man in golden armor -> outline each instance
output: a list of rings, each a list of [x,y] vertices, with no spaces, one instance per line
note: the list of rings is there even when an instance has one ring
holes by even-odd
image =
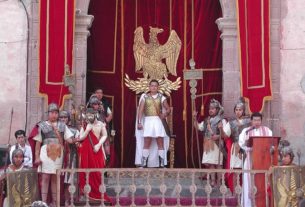
[[[168,149],[169,143],[169,138],[167,135],[161,119],[165,119],[170,113],[170,108],[164,96],[158,92],[159,85],[158,81],[153,79],[149,84],[149,92],[142,94],[139,103],[136,132],[137,141],[136,152],[136,156],[135,165],[143,167],[164,167],[167,161],[166,154]]]
[[[35,164],[40,166],[39,167],[38,171],[42,173],[41,192],[41,197],[43,202],[47,202],[47,198],[49,186],[51,182],[52,202],[51,206],[55,206],[56,202],[56,182],[57,184],[56,175],[56,170],[62,168],[63,160],[63,151],[64,141],[67,141],[69,143],[73,143],[72,139],[73,134],[66,125],[65,123],[58,121],[59,111],[57,104],[51,103],[48,107],[48,121],[42,121],[38,123],[38,134],[33,138],[36,142],[35,151]]]

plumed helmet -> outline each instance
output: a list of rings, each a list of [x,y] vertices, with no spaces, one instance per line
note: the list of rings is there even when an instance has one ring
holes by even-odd
[[[290,155],[290,156],[293,161],[294,155],[294,154],[293,150],[291,146],[285,146],[287,147],[283,147],[281,150],[281,155],[283,156]]]
[[[244,97],[240,97],[238,101],[236,103],[234,107],[234,112],[236,108],[242,108],[245,113],[245,109],[246,105],[245,107],[245,101]]]
[[[89,102],[90,106],[92,104],[99,104],[100,103],[99,99],[95,96],[94,96],[90,98]]]
[[[289,154],[293,160],[294,156],[293,150],[292,148],[289,141],[284,139],[280,141],[279,144],[278,148],[280,155],[281,160],[285,155]]]
[[[69,112],[64,110],[63,110],[59,112],[59,117],[68,117],[69,119],[70,115]]]
[[[210,107],[217,108],[219,109],[218,114],[218,115],[222,115],[224,111],[223,107],[222,106],[219,101],[215,99],[211,99],[210,104],[209,103]]]
[[[50,103],[48,107],[48,112],[56,111],[59,112],[59,108],[57,104],[55,103]]]

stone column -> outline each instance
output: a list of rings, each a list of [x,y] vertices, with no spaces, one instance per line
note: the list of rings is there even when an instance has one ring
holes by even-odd
[[[27,133],[28,135],[30,131],[38,121],[42,120],[45,116],[45,111],[46,111],[44,98],[39,95],[38,90],[39,82],[38,84],[39,78],[39,74],[38,70],[39,60],[38,61],[39,55],[39,0],[32,0],[31,3],[30,28],[29,32],[30,40],[30,44],[28,49],[29,53],[29,60],[28,64],[29,70],[27,76],[28,80],[27,95],[28,99],[27,110]]]
[[[223,98],[222,103],[225,108],[225,117],[234,117],[233,109],[236,102],[240,96],[240,72],[239,67],[238,46],[237,31],[236,8],[236,1],[228,0],[220,0],[223,15],[224,16],[216,20],[219,30],[222,32],[221,37],[223,44],[223,57],[222,61],[223,79],[222,83],[223,85]]]
[[[73,71],[76,75],[75,98],[76,103],[77,107],[80,104],[85,104],[86,94],[86,84],[87,62],[87,39],[90,34],[89,30],[88,30],[91,26],[93,20],[93,16],[91,15],[84,14],[83,15],[82,10],[77,10],[76,16],[75,27],[75,35],[74,56]]]
[[[281,124],[287,133],[286,139],[291,142],[295,155],[298,150],[301,154],[301,165],[305,165],[305,155],[304,151],[305,145],[305,89],[305,72],[304,68],[305,62],[305,40],[304,36],[305,26],[303,22],[305,17],[304,12],[305,6],[303,1],[299,0],[294,1],[282,0],[279,6],[280,11],[280,25],[279,27],[281,32],[279,37],[280,39],[280,58],[279,56],[281,70],[279,74],[280,80],[280,93],[279,93],[281,102],[280,109]],[[295,159],[295,163],[298,163],[298,158],[296,155]]]

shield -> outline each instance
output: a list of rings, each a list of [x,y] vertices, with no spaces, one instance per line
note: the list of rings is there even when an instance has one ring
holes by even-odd
[[[8,202],[10,207],[24,207],[31,206],[31,205],[34,201],[38,200],[38,175],[36,170],[25,170],[17,172],[11,172],[7,173],[7,194]]]

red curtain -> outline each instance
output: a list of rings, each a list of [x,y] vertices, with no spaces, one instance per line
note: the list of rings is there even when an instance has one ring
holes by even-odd
[[[271,100],[272,96],[271,87],[271,78],[270,55],[270,4],[269,0],[256,1],[238,0],[237,8],[238,14],[239,38],[240,54],[241,80],[242,95],[245,97],[249,104],[250,113],[251,112],[263,111],[264,101]]]
[[[39,41],[39,93],[46,98],[48,103],[54,102],[62,106],[64,97],[68,95],[68,89],[64,86],[63,81],[64,69],[67,64],[70,68],[70,73],[72,66],[73,44],[74,32],[75,2],[75,0],[40,0],[40,18]]]
[[[197,1],[191,0],[118,0],[109,1],[103,0],[91,0],[89,9],[89,13],[95,16],[91,30],[91,35],[88,40],[88,59],[87,90],[89,94],[99,87],[103,88],[105,95],[113,105],[114,121],[114,127],[117,132],[115,139],[115,144],[118,161],[117,166],[126,167],[134,166],[135,144],[135,123],[137,96],[124,85],[124,75],[128,74],[130,78],[134,80],[143,74],[135,72],[135,61],[133,55],[133,42],[135,27],[143,26],[145,39],[148,43],[149,26],[156,26],[165,30],[158,37],[161,45],[167,41],[171,28],[176,31],[182,42],[182,46],[177,66],[177,75],[183,78],[183,69],[189,69],[188,62],[191,57],[196,61],[196,68],[204,68],[204,78],[198,82],[197,93],[203,95],[196,100],[196,111],[202,109],[202,105],[207,104],[212,97],[221,101],[222,81],[221,65],[222,61],[222,51],[220,33],[215,22],[217,18],[221,17],[221,10],[219,2],[214,0]],[[191,103],[188,82],[184,80],[180,89],[173,92],[169,101],[173,107],[173,124],[176,137],[175,154],[175,167],[198,167],[199,161],[197,150],[198,145],[202,155],[202,136],[199,137],[199,144],[192,132],[192,120]],[[169,79],[176,81],[176,77],[170,75]],[[205,116],[209,107],[205,107]]]

